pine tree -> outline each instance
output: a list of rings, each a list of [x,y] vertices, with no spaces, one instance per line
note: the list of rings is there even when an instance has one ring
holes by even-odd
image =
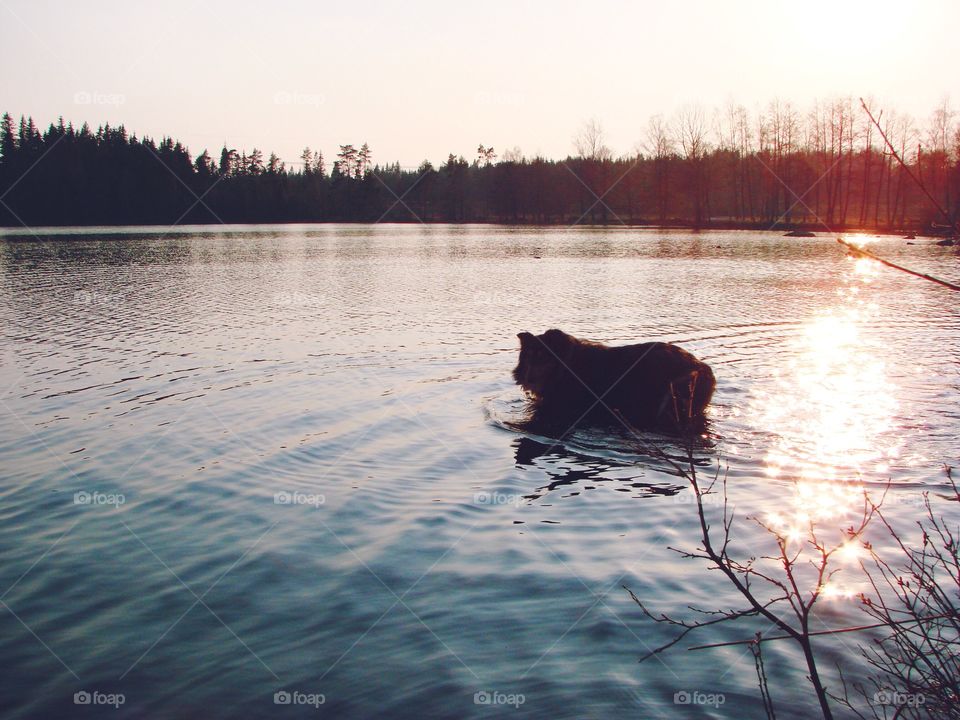
[[[313,170],[312,162],[313,156],[309,147],[310,146],[306,146],[301,154],[300,159],[302,163],[303,174],[308,176],[312,174]]]
[[[205,149],[197,158],[194,164],[195,169],[199,178],[206,179],[210,177],[213,173],[213,167],[212,160],[207,150]]]
[[[358,154],[357,159],[356,177],[360,178],[365,175],[370,164],[372,155],[371,151],[368,144],[365,141]]]
[[[486,148],[481,144],[479,144],[477,152],[478,155],[476,163],[479,167],[484,167],[490,165],[497,156],[493,147]]]
[[[266,170],[267,173],[273,175],[282,174],[284,171],[284,164],[275,153],[271,152],[268,162]]]
[[[4,113],[0,127],[0,160],[3,164],[8,165],[12,162],[17,148],[13,120],[9,113]]]
[[[262,173],[264,169],[262,152],[254,147],[250,155],[247,159],[247,170],[248,174],[256,176]]]
[[[346,145],[340,145],[340,152],[338,155],[341,173],[347,177],[353,177],[357,159],[357,151],[351,143]]]
[[[225,144],[221,152],[219,167],[219,174],[224,177],[228,177],[236,174],[236,164],[237,154],[234,149],[228,149]]]
[[[42,139],[39,133],[32,117],[25,119],[21,115],[17,146],[20,151],[24,153],[31,154],[39,152],[42,146]]]

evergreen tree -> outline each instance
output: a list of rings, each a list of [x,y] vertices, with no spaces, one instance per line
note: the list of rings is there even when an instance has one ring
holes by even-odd
[[[219,174],[223,177],[227,177],[233,175],[235,171],[237,156],[236,150],[232,149],[228,149],[225,144],[221,152],[219,164]]]
[[[214,171],[212,160],[207,150],[205,149],[197,158],[194,165],[198,177],[205,180],[212,176]]]
[[[300,156],[300,158],[302,165],[302,171],[304,175],[311,175],[314,169],[312,164],[313,154],[309,146],[306,146]]]
[[[341,173],[346,177],[353,177],[357,159],[357,151],[351,143],[346,145],[340,145],[340,152],[338,155]]]
[[[275,153],[271,152],[266,169],[266,172],[272,175],[280,174],[284,172],[284,164]]]
[[[7,164],[12,163],[17,147],[13,120],[9,113],[4,113],[0,125],[0,162]]]
[[[364,142],[357,155],[356,177],[363,177],[366,173],[371,161],[372,154],[368,144]]]
[[[247,174],[256,176],[260,174],[264,171],[263,158],[262,152],[256,148],[252,148],[251,154],[247,159]]]

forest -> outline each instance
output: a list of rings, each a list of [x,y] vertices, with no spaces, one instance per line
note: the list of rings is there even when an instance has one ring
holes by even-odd
[[[171,136],[158,140],[129,134],[123,126],[76,127],[62,119],[41,131],[32,119],[4,114],[0,136],[0,226],[313,222],[414,222],[653,225],[701,228],[792,228],[944,233],[955,227],[960,213],[960,129],[946,100],[923,123],[888,109],[878,113],[878,128],[857,101],[849,98],[817,103],[803,112],[787,102],[775,101],[753,112],[735,104],[710,112],[698,106],[686,106],[671,117],[653,116],[639,134],[642,138],[631,153],[617,156],[607,147],[602,126],[595,120],[584,122],[573,138],[574,153],[562,160],[525,156],[519,148],[498,152],[481,144],[472,158],[451,154],[438,168],[425,159],[418,168],[403,168],[397,163],[375,163],[369,145],[343,144],[329,168],[323,154],[306,148],[296,162],[288,164],[274,154],[223,147],[215,157],[206,150],[195,156]]]

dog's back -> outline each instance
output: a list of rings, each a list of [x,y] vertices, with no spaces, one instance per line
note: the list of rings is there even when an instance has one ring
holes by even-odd
[[[635,425],[684,425],[703,414],[712,397],[716,384],[715,377],[710,367],[682,348],[665,342],[651,342],[611,349],[611,354],[621,356],[617,363],[617,382],[605,388],[611,398],[609,403]]]
[[[621,416],[630,423],[639,427],[686,427],[702,417],[715,389],[715,377],[710,367],[680,347],[668,343],[652,342],[616,347],[581,340],[558,330],[550,330],[539,336],[521,332],[521,356],[514,375],[517,382],[534,396],[539,409],[556,417],[573,417],[574,421],[612,414]]]

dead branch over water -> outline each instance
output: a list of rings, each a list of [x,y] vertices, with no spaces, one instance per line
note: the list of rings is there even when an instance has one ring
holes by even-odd
[[[888,267],[922,278],[953,290],[960,291],[960,286],[924,273],[918,272],[884,259],[862,248],[840,238],[837,238],[837,242],[846,247],[850,253],[856,256],[870,259],[880,263]]]
[[[784,531],[753,517],[773,540],[774,554],[740,560],[729,552],[735,519],[727,498],[726,476],[719,467],[709,482],[700,481],[693,453],[693,438],[688,438],[686,458],[680,460],[644,443],[643,451],[667,463],[688,482],[694,494],[701,541],[695,550],[669,548],[683,557],[702,561],[721,572],[746,603],[738,609],[706,609],[686,606],[696,619],[683,619],[651,610],[630,588],[625,588],[647,618],[677,629],[676,637],[642,656],[642,662],[677,645],[693,631],[754,616],[768,621],[783,633],[765,637],[758,631],[753,639],[694,646],[687,650],[702,650],[746,644],[753,654],[766,717],[775,718],[761,648],[765,642],[791,640],[800,648],[822,717],[830,719],[836,704],[861,717],[934,718],[960,718],[960,562],[958,558],[959,529],[950,529],[942,517],[936,517],[926,496],[926,518],[916,523],[924,536],[921,549],[910,548],[881,511],[882,500],[876,504],[866,492],[859,521],[842,531],[840,541],[830,544],[821,539],[826,531],[811,520],[803,527],[804,539],[793,547]],[[873,590],[859,596],[861,606],[876,623],[817,631],[809,628],[813,611],[838,568],[832,566],[833,555],[850,542],[867,551],[870,565],[861,560],[858,568]],[[877,672],[867,683],[854,683],[852,688],[860,699],[853,700],[840,666],[840,692],[831,692],[822,679],[812,638],[885,629],[887,636],[861,646],[862,661]],[[862,536],[876,518],[895,541],[904,561],[899,564],[881,556]],[[706,512],[705,497],[722,492],[721,526],[716,540]],[[955,500],[960,504],[960,494],[947,467],[947,474]]]

